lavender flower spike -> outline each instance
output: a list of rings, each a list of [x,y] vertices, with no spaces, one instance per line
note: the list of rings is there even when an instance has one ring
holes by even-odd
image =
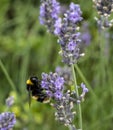
[[[112,26],[113,22],[113,20],[110,20],[108,19],[113,11],[113,0],[93,0],[93,1],[95,5],[96,10],[97,8],[98,13],[100,16],[100,18],[94,18],[96,19],[98,24],[101,28],[105,28],[106,27],[107,28],[111,26]]]
[[[79,45],[81,41],[80,39],[80,35],[79,28],[78,24],[82,19],[81,15],[82,13],[80,9],[79,5],[72,3],[71,3],[69,7],[69,11],[68,9],[64,15],[63,19],[61,21],[60,19],[56,21],[55,28],[56,26],[55,30],[55,34],[58,35],[59,39],[58,41],[61,46],[61,50],[60,54],[61,54],[63,58],[63,62],[70,65],[71,64],[76,63],[78,58],[80,57],[79,50]]]
[[[13,128],[15,123],[16,123],[16,119],[14,113],[8,112],[3,112],[5,113],[1,113],[0,116],[0,130],[9,130]]]
[[[55,0],[41,0],[40,13],[40,18],[39,16],[40,23],[46,26],[49,32],[54,33],[55,26],[54,28],[54,26],[57,20],[58,20],[58,16],[60,12],[60,4]]]
[[[64,81],[63,77],[61,77],[56,73],[54,73],[50,72],[49,74],[43,73],[42,74],[42,78],[41,85],[43,89],[44,87],[44,91],[45,90],[47,95],[50,97],[55,99],[56,100],[60,100],[62,97],[63,93],[62,93],[64,86]]]

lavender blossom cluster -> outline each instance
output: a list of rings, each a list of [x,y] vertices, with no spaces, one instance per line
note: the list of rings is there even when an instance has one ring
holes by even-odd
[[[72,91],[65,89],[67,88],[64,88],[65,81],[63,77],[59,76],[58,73],[54,73],[50,72],[49,74],[43,73],[42,72],[42,76],[41,85],[47,95],[47,96],[51,98],[51,100],[54,100],[55,102],[50,104],[56,109],[55,116],[57,120],[58,120],[66,126],[70,126],[74,128],[75,128],[74,124],[73,123],[74,117],[76,112],[74,111],[73,110],[73,104],[77,104],[84,100],[84,98],[85,94],[89,91],[88,90],[85,85],[85,84],[82,83],[80,86],[81,89],[82,87],[82,92],[78,98],[75,91],[70,92]]]
[[[69,11],[68,9],[64,15],[63,19],[59,18],[57,22],[56,23],[55,28],[56,26],[55,33],[57,36],[58,34],[59,39],[58,41],[61,46],[61,51],[60,55],[61,54],[63,58],[63,62],[69,65],[72,64],[76,63],[78,58],[80,57],[79,51],[80,53],[79,47],[80,41],[81,43],[80,36],[79,28],[78,24],[82,19],[81,15],[82,13],[80,9],[79,5],[72,3],[71,3],[69,7]]]
[[[82,88],[82,92],[79,97],[77,97],[76,92],[72,91],[72,93],[69,89],[67,92],[63,93],[63,95],[60,101],[59,99],[53,106],[57,109],[56,110],[55,116],[57,120],[58,120],[66,126],[70,126],[74,129],[75,129],[75,125],[73,123],[74,118],[76,114],[76,111],[73,111],[73,108],[74,104],[77,104],[84,100],[84,98],[85,94],[89,91],[88,90],[85,85],[85,84],[82,83],[80,87]]]
[[[46,90],[46,94],[50,97],[55,99],[56,100],[60,100],[62,97],[63,93],[62,93],[64,86],[64,78],[59,76],[57,73],[54,73],[50,72],[49,74],[43,73],[42,74],[42,78],[41,85],[44,90]]]
[[[5,113],[1,113],[0,116],[0,130],[9,130],[13,128],[16,122],[16,119],[14,113],[8,112],[3,112]]]
[[[79,46],[80,42],[81,42],[80,38],[79,25],[78,27],[79,22],[84,18],[81,17],[82,13],[78,4],[75,4],[72,2],[69,7],[69,11],[68,9],[64,14],[63,18],[59,17],[60,8],[60,4],[54,0],[46,0],[44,1],[42,0],[42,3],[40,9],[40,22],[45,25],[46,25],[49,31],[58,36],[58,42],[61,46],[61,50],[60,53],[62,56],[64,64],[65,63],[69,65],[76,63],[78,58],[81,56]]]

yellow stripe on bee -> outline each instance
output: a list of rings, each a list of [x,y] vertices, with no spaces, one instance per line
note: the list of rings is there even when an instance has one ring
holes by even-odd
[[[26,82],[27,85],[33,85],[33,84],[29,78]]]
[[[33,96],[31,97],[36,100],[40,97],[37,96]]]
[[[50,98],[48,97],[44,99],[43,103],[49,103],[50,102]]]

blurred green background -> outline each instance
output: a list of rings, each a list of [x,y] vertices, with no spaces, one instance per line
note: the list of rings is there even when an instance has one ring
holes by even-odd
[[[15,103],[10,109],[10,111],[16,112],[17,122],[13,130],[54,130],[67,130],[67,128],[58,122],[54,120],[54,110],[49,104],[45,104],[37,103],[33,99],[30,110],[28,103],[28,97],[26,89],[26,81],[30,76],[37,75],[39,78],[42,72],[48,72],[53,71],[54,73],[56,67],[60,65],[62,66],[65,65],[61,62],[61,58],[58,53],[61,47],[57,43],[57,38],[47,32],[46,28],[40,24],[38,19],[40,2],[39,0],[0,0],[0,60],[1,58],[0,65],[0,112],[7,111],[5,101],[8,96],[15,96]],[[106,33],[106,37],[100,37],[100,33],[96,24],[94,17],[98,15],[95,8],[93,8],[93,4],[91,0],[83,1],[85,0],[77,0],[72,2],[80,4],[83,15],[84,21],[89,24],[89,31],[91,35],[91,43],[85,49],[85,56],[78,61],[78,65],[91,87],[93,91],[89,91],[84,102],[82,103],[83,123],[83,130],[113,130],[112,124],[113,122],[113,60],[112,56],[113,52],[113,43],[112,45],[113,37],[113,28],[109,29]],[[104,42],[105,43],[103,56],[100,54],[101,52],[100,44]],[[58,0],[64,5],[69,5],[70,0]],[[77,72],[77,79],[79,85],[83,80]],[[102,71],[101,66],[105,67]],[[76,125],[76,118],[75,123]]]

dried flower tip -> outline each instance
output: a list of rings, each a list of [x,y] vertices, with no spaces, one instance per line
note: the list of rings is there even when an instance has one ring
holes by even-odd
[[[59,120],[62,121],[65,119],[62,117],[60,117]]]
[[[74,105],[73,106],[73,102],[70,102],[70,109],[72,109]]]
[[[61,108],[61,109],[65,107],[61,105],[59,108]]]
[[[75,116],[76,112],[76,111],[74,111],[73,113]]]
[[[85,56],[85,53],[81,53],[80,55],[81,57]]]

